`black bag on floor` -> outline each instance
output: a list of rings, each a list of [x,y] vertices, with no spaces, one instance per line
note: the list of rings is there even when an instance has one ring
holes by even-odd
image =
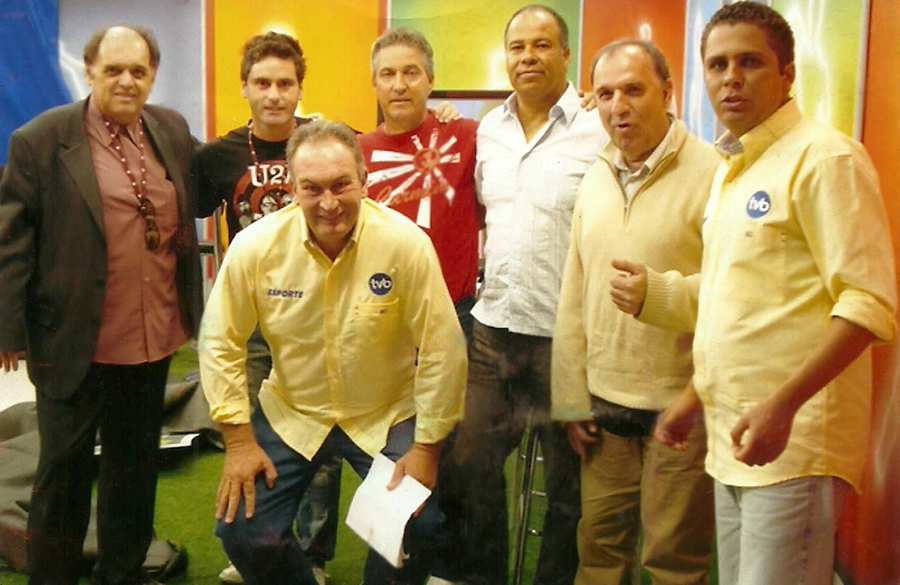
[[[27,573],[26,534],[30,498],[40,449],[35,402],[17,404],[0,413],[0,559],[17,572]],[[154,579],[161,581],[185,573],[188,557],[184,547],[171,542],[153,539],[143,566]],[[92,505],[92,513],[84,545],[84,574],[89,575],[97,555],[96,522],[96,501]]]

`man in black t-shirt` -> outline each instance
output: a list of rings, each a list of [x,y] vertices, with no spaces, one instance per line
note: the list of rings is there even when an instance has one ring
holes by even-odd
[[[245,46],[241,68],[242,94],[250,106],[251,118],[247,125],[237,128],[199,148],[194,157],[193,170],[197,185],[198,215],[205,218],[224,205],[230,241],[243,227],[293,202],[292,189],[288,176],[284,150],[294,128],[311,120],[294,115],[302,95],[302,85],[305,74],[305,62],[301,48],[295,38],[279,33],[270,32],[252,37]],[[341,460],[323,464],[301,503],[297,518],[297,530],[314,566],[314,573],[320,584],[324,584],[324,563],[333,559],[336,539]],[[261,384],[271,370],[271,354],[258,328],[248,341],[247,376],[250,398],[255,405]],[[232,565],[219,574],[225,583],[242,583],[242,578]]]
[[[209,216],[224,203],[230,241],[240,229],[271,211],[272,203],[279,208],[290,201],[291,186],[287,178],[285,151],[287,141],[295,127],[310,120],[293,115],[302,96],[302,84],[305,73],[305,61],[297,41],[286,35],[271,32],[251,38],[245,47],[241,70],[242,94],[247,100],[251,110],[251,118],[247,125],[237,128],[199,148],[194,160],[194,169],[198,185],[198,216]]]

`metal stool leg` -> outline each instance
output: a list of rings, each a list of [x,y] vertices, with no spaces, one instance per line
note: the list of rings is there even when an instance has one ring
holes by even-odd
[[[514,568],[512,585],[520,585],[523,577],[524,565],[527,540],[529,536],[541,536],[541,530],[530,527],[530,520],[533,497],[547,497],[544,492],[534,489],[534,481],[537,463],[542,462],[541,458],[538,454],[538,434],[537,429],[529,425],[525,437],[517,455],[516,468],[516,479],[519,487],[514,549],[513,550]],[[521,462],[523,469],[519,483],[519,466]]]

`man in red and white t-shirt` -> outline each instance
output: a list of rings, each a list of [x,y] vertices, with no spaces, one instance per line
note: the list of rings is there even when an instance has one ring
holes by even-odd
[[[357,136],[369,176],[367,182],[369,197],[402,213],[414,221],[430,236],[438,256],[445,281],[467,340],[471,342],[472,324],[471,309],[474,304],[478,265],[478,232],[484,215],[477,201],[474,182],[477,122],[463,117],[442,124],[427,107],[427,100],[434,86],[433,48],[420,32],[409,28],[388,29],[374,44],[371,53],[374,91],[385,120],[373,133]],[[430,583],[450,583],[459,579],[461,552],[456,545],[468,530],[460,524],[462,519],[458,473],[450,458],[455,433],[444,442],[436,490],[446,521],[438,538],[439,548]]]
[[[468,313],[473,304],[478,270],[478,241],[479,219],[474,180],[477,121],[462,118],[441,124],[427,108],[427,100],[433,88],[434,72],[432,48],[423,35],[414,29],[398,28],[386,31],[374,44],[372,50],[372,66],[374,90],[385,120],[374,132],[358,137],[368,173],[368,196],[402,213],[417,223],[430,237],[436,250],[446,283],[467,339],[471,337],[471,318]]]

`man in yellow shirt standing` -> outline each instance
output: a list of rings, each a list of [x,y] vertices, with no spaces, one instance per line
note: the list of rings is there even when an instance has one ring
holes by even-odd
[[[714,180],[703,229],[704,246],[695,337],[693,384],[659,420],[656,437],[676,448],[685,448],[687,431],[702,409],[709,435],[706,468],[715,481],[720,584],[725,585],[831,585],[833,576],[835,531],[848,487],[859,489],[867,448],[871,402],[871,342],[891,340],[895,334],[896,287],[889,230],[874,168],[862,146],[833,129],[804,118],[790,95],[795,73],[792,32],[787,22],[772,8],[753,2],[736,2],[717,11],[703,32],[701,47],[707,91],[718,118],[728,132],[716,143],[724,158]],[[633,266],[633,275],[622,278],[613,295],[620,308],[653,320],[662,313],[640,308],[640,281],[652,283],[658,276]]]
[[[315,584],[310,566],[291,528],[295,510],[318,467],[335,455],[342,456],[364,477],[378,452],[398,461],[390,488],[407,475],[433,489],[441,443],[461,417],[466,368],[465,341],[429,237],[407,218],[366,199],[366,173],[354,133],[342,124],[315,121],[298,128],[288,142],[287,156],[296,202],[242,230],[234,240],[211,292],[201,330],[200,357],[202,384],[211,406],[211,417],[220,424],[227,452],[217,499],[218,536],[247,585]],[[432,500],[407,528],[405,550],[410,556],[399,571],[370,551],[363,583],[422,583],[427,578],[438,514]],[[247,339],[258,324],[272,351],[273,366],[259,393],[259,407],[251,414],[244,365]]]

